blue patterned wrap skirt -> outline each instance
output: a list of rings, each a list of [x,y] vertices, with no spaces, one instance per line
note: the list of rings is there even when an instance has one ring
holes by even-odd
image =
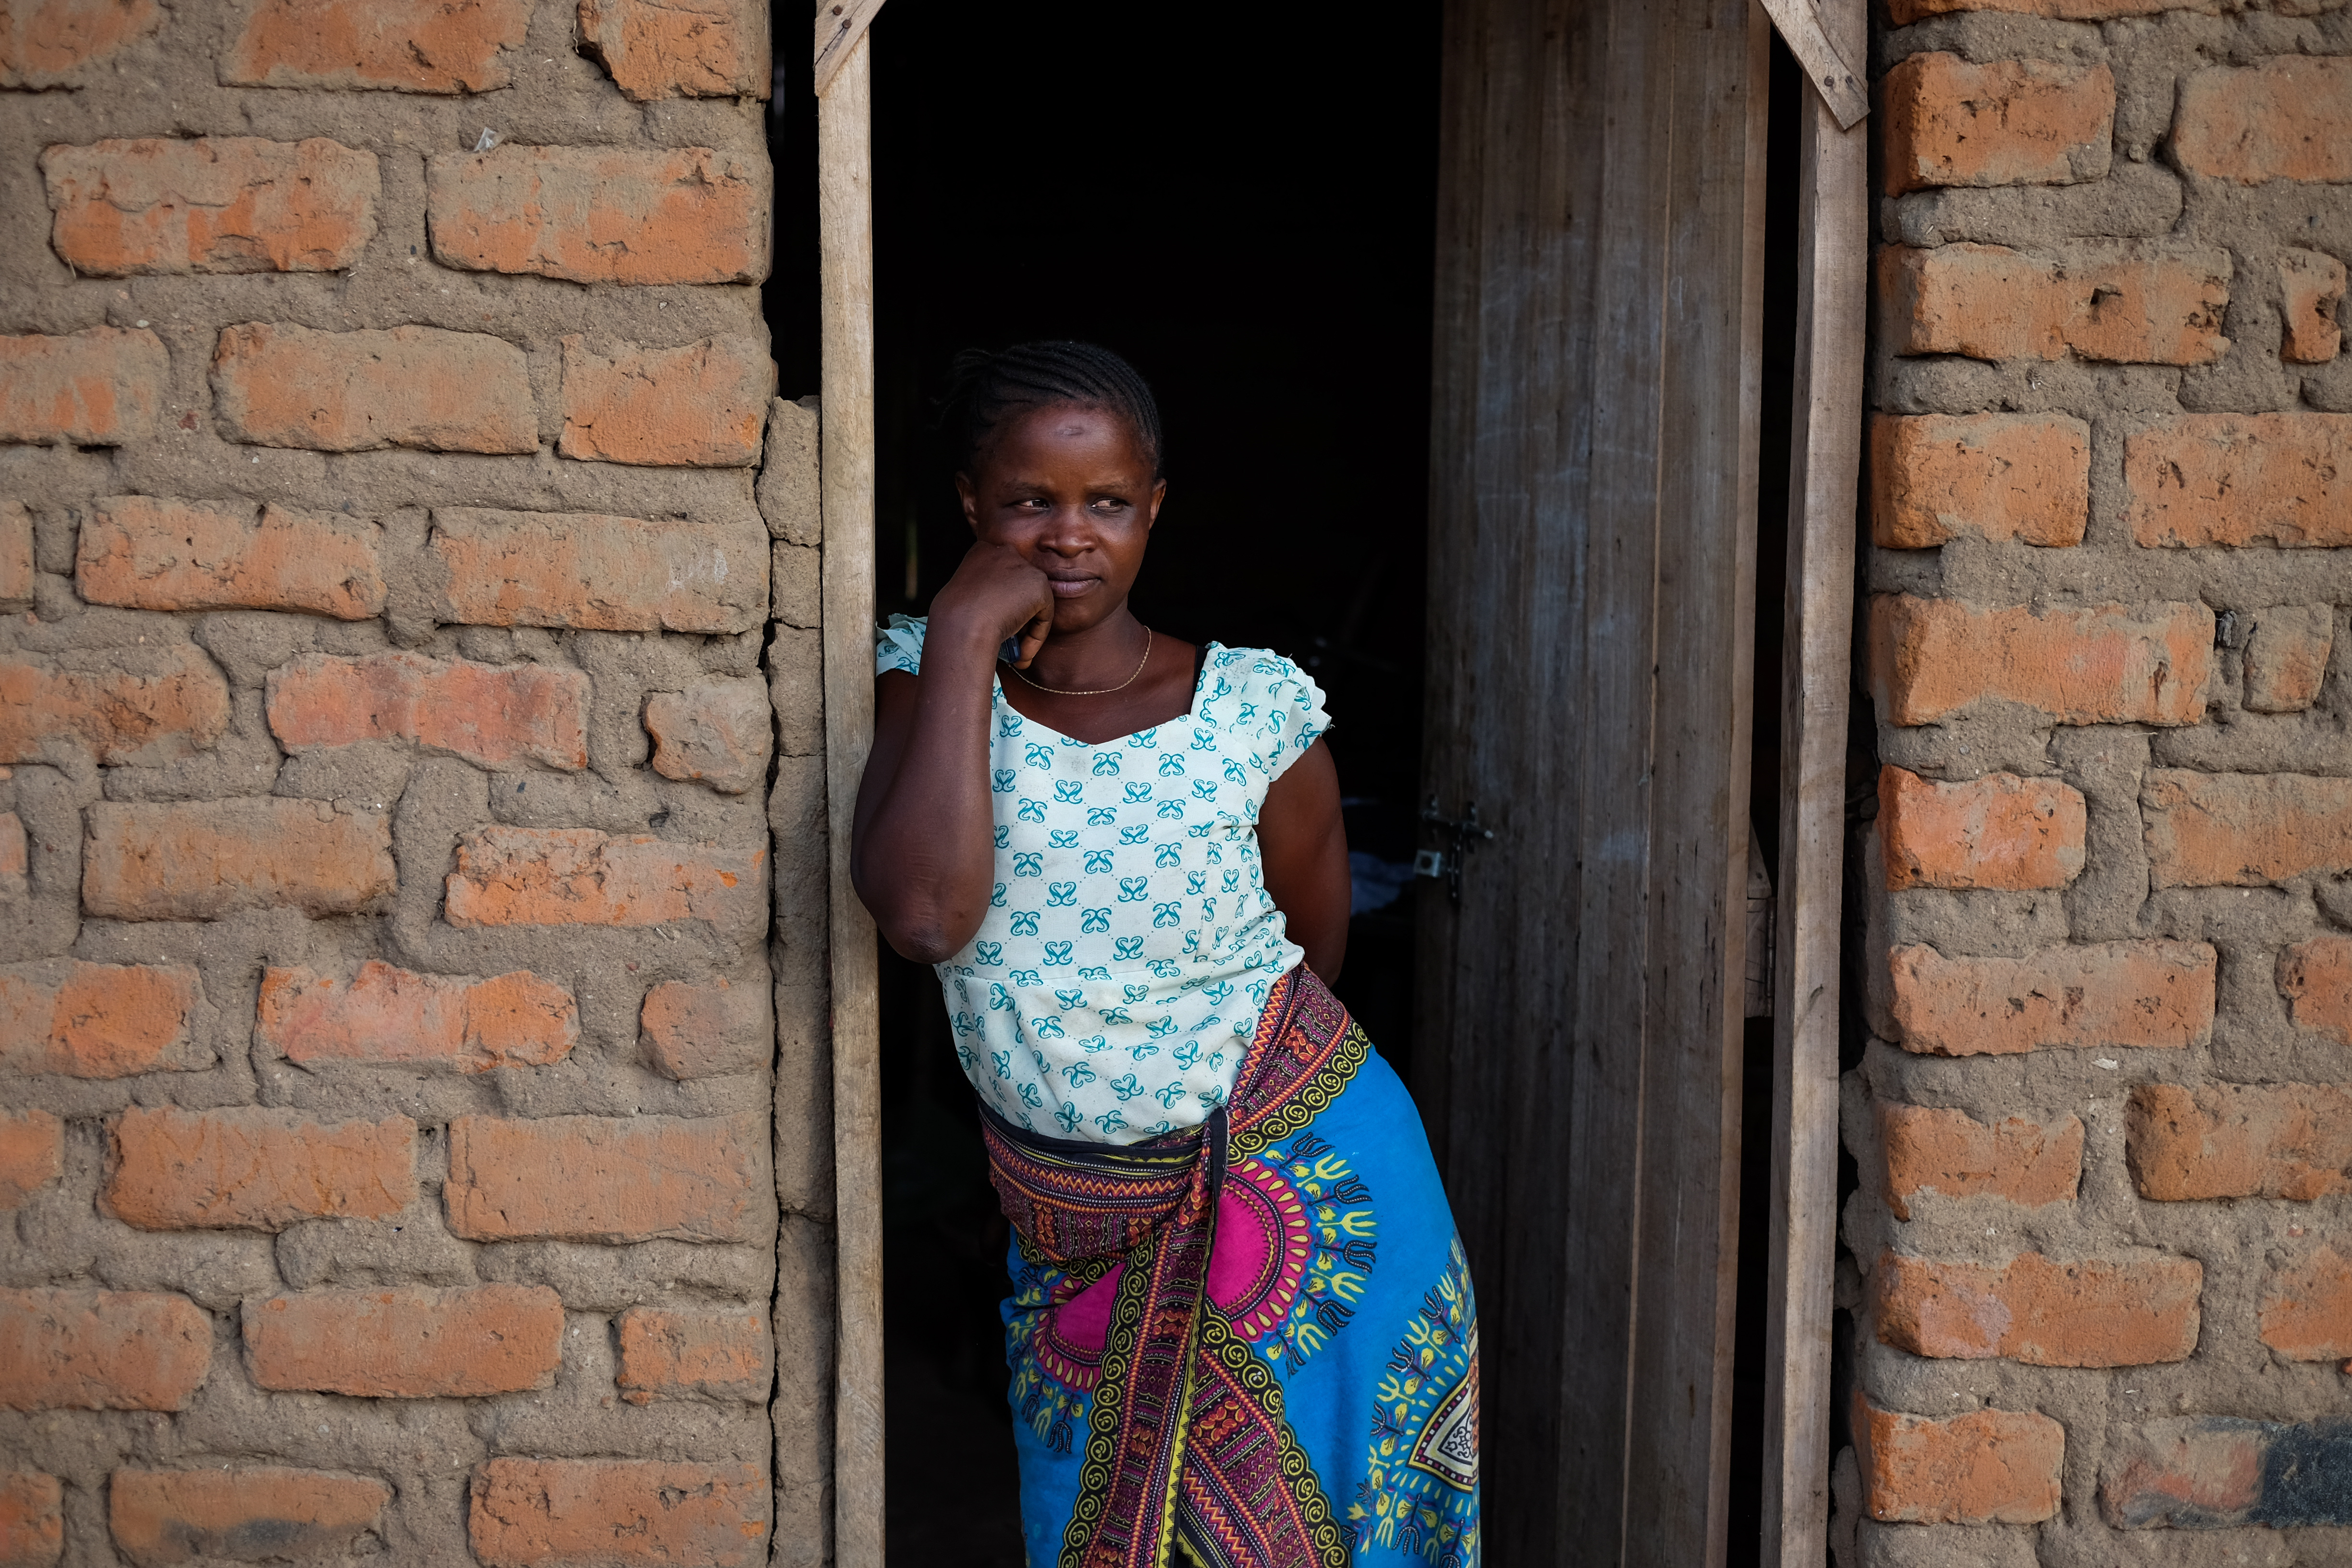
[[[994,1184],[1013,1226],[1013,1297],[1003,1304],[1029,1568],[1475,1568],[1479,1562],[1477,1324],[1467,1266],[1413,1101],[1342,1005],[1303,964],[1272,990],[1230,1102],[1203,1127],[1122,1148],[1038,1137],[982,1109]]]

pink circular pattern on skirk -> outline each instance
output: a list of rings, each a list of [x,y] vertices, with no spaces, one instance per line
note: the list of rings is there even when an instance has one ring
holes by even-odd
[[[1207,1283],[1210,1297],[1244,1341],[1255,1341],[1282,1325],[1297,1300],[1313,1249],[1313,1237],[1305,1204],[1277,1170],[1246,1157],[1230,1166],[1221,1194]],[[1058,1383],[1081,1391],[1091,1390],[1099,1380],[1102,1353],[1124,1263],[1055,1303],[1032,1350],[1041,1369]]]

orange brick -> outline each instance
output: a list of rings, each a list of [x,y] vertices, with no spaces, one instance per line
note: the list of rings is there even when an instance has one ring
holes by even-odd
[[[314,917],[363,911],[397,887],[387,816],[336,812],[323,803],[291,799],[259,799],[156,805],[102,803],[89,808],[82,900],[90,914],[127,920],[210,920],[247,909],[296,908]]]
[[[104,658],[115,668],[62,669],[40,656],[0,656],[0,763],[37,762],[51,757],[58,746],[95,757],[102,764],[154,764],[211,747],[227,729],[231,711],[227,684],[201,648],[185,645],[112,650]]]
[[[765,929],[764,850],[678,844],[651,837],[619,837],[591,829],[530,829],[493,825],[468,834],[459,842],[457,868],[446,884],[446,917],[455,926],[558,925],[647,926],[686,920],[707,920],[722,930],[750,936]]]
[[[2192,72],[2181,81],[2171,143],[2182,167],[2191,174],[2252,185],[2274,180],[2339,184],[2352,181],[2352,58],[2283,55],[2248,68],[2212,67]]]
[[[508,56],[524,46],[530,0],[258,0],[220,68],[221,80],[233,85],[392,89],[432,93],[481,92],[509,86],[513,79]]]
[[[2347,268],[2341,260],[2320,252],[2291,247],[2281,251],[2279,260],[2284,310],[2282,357],[2289,363],[2321,363],[2333,360],[2341,348],[2340,308],[2347,290]]]
[[[2352,1262],[2324,1245],[2301,1265],[2273,1273],[2259,1311],[2261,1342],[2294,1361],[2341,1361],[2352,1356]]]
[[[381,188],[375,156],[320,137],[286,143],[251,137],[105,140],[88,147],[53,146],[40,159],[54,219],[53,246],[78,273],[101,276],[341,270],[353,266],[376,227],[374,210]]]
[[[443,618],[468,625],[537,626],[593,630],[738,633],[760,625],[766,609],[767,549],[757,525],[679,520],[658,522],[593,513],[541,513],[436,507],[429,550],[446,572],[441,604]]]
[[[2287,882],[2313,872],[2352,870],[2352,780],[2285,774],[2210,774],[2184,770],[2157,769],[2147,773],[2141,795],[2153,886],[2254,886]]]
[[[705,1242],[748,1240],[761,1223],[757,1198],[765,1175],[760,1154],[763,1128],[755,1117],[690,1119],[648,1116],[621,1119],[573,1116],[518,1121],[467,1115],[449,1125],[450,1174],[445,1190],[450,1226],[457,1235],[478,1241],[554,1238],[624,1243],[667,1237]]]
[[[1910,549],[1934,547],[1963,536],[2047,546],[2079,545],[2084,536],[2089,507],[2089,427],[2084,421],[2063,416],[1994,414],[1968,416],[1871,416],[1871,498],[1874,539],[1884,547]]]
[[[2352,1045],[2352,938],[2323,935],[2289,948],[2281,953],[2277,973],[2278,989],[2292,1001],[2293,1020],[2297,1027],[2323,1033],[2340,1044]]]
[[[573,772],[586,767],[585,728],[592,685],[585,672],[541,663],[496,667],[463,660],[443,661],[411,653],[393,652],[355,658],[307,655],[269,673],[267,712],[272,732],[290,753],[370,741],[408,741],[491,768],[510,767],[527,761]]]
[[[2030,1207],[2073,1201],[2076,1194],[2084,1144],[2081,1121],[2069,1115],[2046,1127],[2014,1116],[1991,1126],[1975,1121],[1961,1111],[1880,1102],[1879,1122],[1886,1165],[1885,1194],[1897,1219],[1912,1218],[1908,1199],[1930,1193],[1952,1198],[1989,1195]]]
[[[155,29],[163,16],[154,0],[16,0],[0,14],[0,88],[34,89],[79,85],[88,79],[87,67],[102,64],[126,46]]]
[[[740,794],[766,782],[774,740],[774,721],[765,684],[754,679],[715,679],[693,683],[682,692],[656,693],[646,702],[645,722],[657,744],[651,764],[663,776],[679,780],[700,780],[721,793]]]
[[[1857,1391],[1853,1428],[1869,1517],[1883,1522],[2030,1524],[2054,1517],[2060,1502],[2064,1444],[2064,1429],[2056,1420],[2033,1413],[1983,1408],[1944,1421],[1875,1408]]]
[[[169,370],[168,355],[160,339],[150,331],[96,327],[67,336],[0,336],[0,442],[112,447],[153,436]]]
[[[2028,1252],[2001,1266],[1921,1259],[1885,1252],[1871,1277],[1880,1342],[1925,1357],[1966,1359],[2006,1358],[2031,1365],[2084,1367],[2131,1366],[2185,1360],[2194,1350],[2199,1331],[2202,1268],[2194,1259],[2167,1257],[2118,1261],[2097,1258],[2065,1263]]]
[[[0,499],[0,603],[24,603],[31,600],[37,580],[34,549],[34,532],[30,510],[19,500]]]
[[[2107,1523],[2118,1529],[2187,1527],[2207,1530],[2246,1523],[2263,1495],[2266,1438],[2282,1432],[2248,1420],[2208,1416],[2109,1426],[2107,1455],[2101,1468],[2100,1503]]]
[[[1907,26],[1930,16],[1979,11],[2076,20],[2103,21],[2118,17],[2151,16],[2179,8],[2179,0],[1889,0],[1889,16],[1894,26]]]
[[[2215,1083],[2195,1087],[2149,1082],[2133,1090],[2126,1115],[2128,1159],[2141,1196],[2160,1202],[2248,1197],[2306,1200],[2352,1192],[2352,1093],[2338,1086],[2298,1084],[2251,1085]]]
[[[1937,784],[1890,764],[1881,770],[1879,825],[1885,846],[1888,889],[1920,888],[2027,889],[2060,887],[2072,880],[2084,866],[2087,810],[2082,794],[2058,780],[1997,773],[1957,784]]]
[[[0,1213],[19,1208],[31,1194],[62,1173],[62,1123],[58,1117],[45,1110],[35,1110],[14,1112],[0,1111]]]
[[[29,869],[29,844],[20,818],[16,813],[0,813],[0,895],[23,896]]]
[[[70,960],[50,960],[0,968],[0,1066],[15,1071],[53,1073],[79,1079],[115,1079],[158,1071],[210,1067],[213,1056],[193,1037],[195,1016],[203,997],[198,972],[190,967],[102,965]]]
[[[586,51],[602,60],[623,94],[637,102],[682,96],[769,98],[769,8],[756,0],[579,0],[578,32]]]
[[[2289,712],[2309,708],[2316,699],[2325,679],[2332,646],[2334,608],[2327,605],[2274,606],[2259,611],[2244,653],[2245,707],[2259,712]]]
[[[320,1391],[377,1398],[468,1397],[551,1388],[560,1365],[565,1317],[558,1294],[547,1287],[495,1284],[444,1289],[416,1287],[321,1289],[247,1301],[241,1315],[254,1383],[264,1389]]]
[[[215,417],[228,440],[335,453],[399,447],[478,453],[530,453],[538,449],[537,424],[523,352],[499,337],[425,327],[330,332],[284,324],[252,323],[222,329],[211,369]]]
[[[49,1408],[180,1411],[209,1373],[212,1347],[211,1320],[191,1301],[176,1294],[69,1289],[0,1289],[0,1408],[24,1411]]]
[[[1906,1050],[1949,1057],[2019,1053],[2045,1047],[2179,1048],[2201,1041],[2213,1021],[2216,977],[2215,950],[2204,943],[2142,941],[2053,948],[2026,958],[1946,957],[1926,945],[1895,948],[1890,953],[1895,1020]]]
[[[415,1124],[404,1116],[322,1124],[308,1112],[254,1108],[201,1111],[133,1108],[122,1111],[110,1125],[110,1158],[101,1203],[106,1211],[139,1229],[252,1228],[275,1232],[301,1220],[322,1218],[381,1218],[397,1214],[415,1201],[418,1190],[415,1169]]]
[[[2160,725],[2191,725],[2202,720],[2214,638],[2214,613],[2203,604],[1982,608],[1950,600],[1878,595],[1870,605],[1871,679],[1880,721],[1906,726],[1931,724],[1984,700],[2012,702],[2040,710],[2062,724],[2138,722]]]
[[[236,1468],[171,1470],[117,1469],[108,1486],[110,1529],[116,1546],[139,1568],[161,1568],[195,1561],[341,1557],[376,1529],[391,1497],[391,1488],[374,1478],[278,1467],[243,1467]]]
[[[467,269],[541,275],[585,283],[682,284],[761,281],[769,270],[769,171],[742,154],[701,148],[655,150],[509,145],[481,153],[436,153],[428,161],[427,215],[434,257],[446,266]]]
[[[499,1458],[486,1463],[474,1474],[469,1518],[470,1545],[485,1568],[622,1568],[692,1563],[700,1568],[755,1568],[767,1561],[771,1500],[769,1474],[751,1465]]]
[[[79,87],[90,79],[84,66],[101,66],[126,46],[152,32],[163,17],[153,0],[14,0],[7,9],[0,9],[0,87]]]
[[[2083,245],[2059,261],[1997,247],[1957,243],[1931,249],[1886,247],[1879,258],[1879,293],[1885,313],[1882,336],[1898,355],[1954,354],[1988,361],[2065,358],[2069,352],[2088,362],[2198,365],[2219,359],[2231,346],[2221,332],[2231,273],[2230,258],[2221,249],[2159,248],[2127,241]]]
[[[640,1024],[656,1066],[667,1077],[679,1080],[757,1070],[769,1060],[774,1047],[764,985],[733,984],[721,979],[709,985],[673,981],[653,987],[645,997]]]
[[[2144,546],[2241,545],[2265,542],[2287,547],[2337,547],[2352,542],[2352,416],[2315,414],[2185,415],[2136,432],[2126,439],[2125,477],[2135,541]]]
[[[165,500],[133,496],[100,500],[79,528],[76,589],[89,603],[163,611],[257,609],[303,611],[346,620],[367,620],[383,613],[386,589],[377,561],[381,531],[375,524],[333,514],[302,512],[278,506]]]
[[[1889,195],[1927,187],[2068,184],[2104,177],[2109,167],[2116,99],[2112,74],[2106,66],[2081,67],[2038,59],[2003,59],[1975,66],[1947,51],[1912,56],[1895,64],[1884,79],[1885,188]]]
[[[59,1561],[63,1553],[62,1486],[55,1477],[36,1472],[0,1471],[0,1568],[49,1568]]]
[[[621,1363],[616,1381],[630,1403],[700,1394],[718,1398],[751,1402],[765,1401],[772,1388],[772,1349],[765,1313],[751,1307],[710,1311],[689,1311],[641,1308],[626,1310],[619,1321]]]
[[[415,973],[370,959],[351,981],[300,967],[266,969],[260,988],[256,1037],[288,1059],[305,1066],[324,1062],[440,1064],[471,1074],[503,1067],[543,1066],[562,1058],[578,1040],[577,1010],[572,993],[525,970],[485,979]]]
[[[775,391],[775,367],[761,343],[751,339],[709,339],[676,349],[644,349],[624,344],[611,358],[598,353],[575,335],[563,340],[562,407],[564,423],[558,448],[567,457],[638,465],[746,467],[759,463],[767,406]]]

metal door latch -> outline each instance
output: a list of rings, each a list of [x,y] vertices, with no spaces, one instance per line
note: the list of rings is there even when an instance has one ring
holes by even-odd
[[[1443,877],[1447,882],[1449,901],[1459,906],[1464,864],[1468,855],[1482,843],[1495,839],[1496,832],[1480,825],[1475,802],[1469,803],[1462,818],[1449,819],[1439,807],[1437,795],[1433,794],[1420,814],[1421,821],[1452,838],[1449,850],[1425,849],[1417,851],[1413,864],[1415,875],[1434,878]]]

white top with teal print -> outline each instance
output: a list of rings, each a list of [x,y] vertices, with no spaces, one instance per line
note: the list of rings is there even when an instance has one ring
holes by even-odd
[[[1330,726],[1318,687],[1288,659],[1266,651],[1209,645],[1187,716],[1096,745],[1067,737],[1016,712],[992,680],[991,753],[996,874],[989,910],[972,942],[938,967],[960,1063],[982,1097],[1006,1118],[1040,1133],[1124,1145],[1202,1122],[1228,1097],[1273,981],[1303,959],[1265,886],[1255,824],[1269,785]],[[919,671],[926,620],[894,615],[877,640],[877,671]]]

